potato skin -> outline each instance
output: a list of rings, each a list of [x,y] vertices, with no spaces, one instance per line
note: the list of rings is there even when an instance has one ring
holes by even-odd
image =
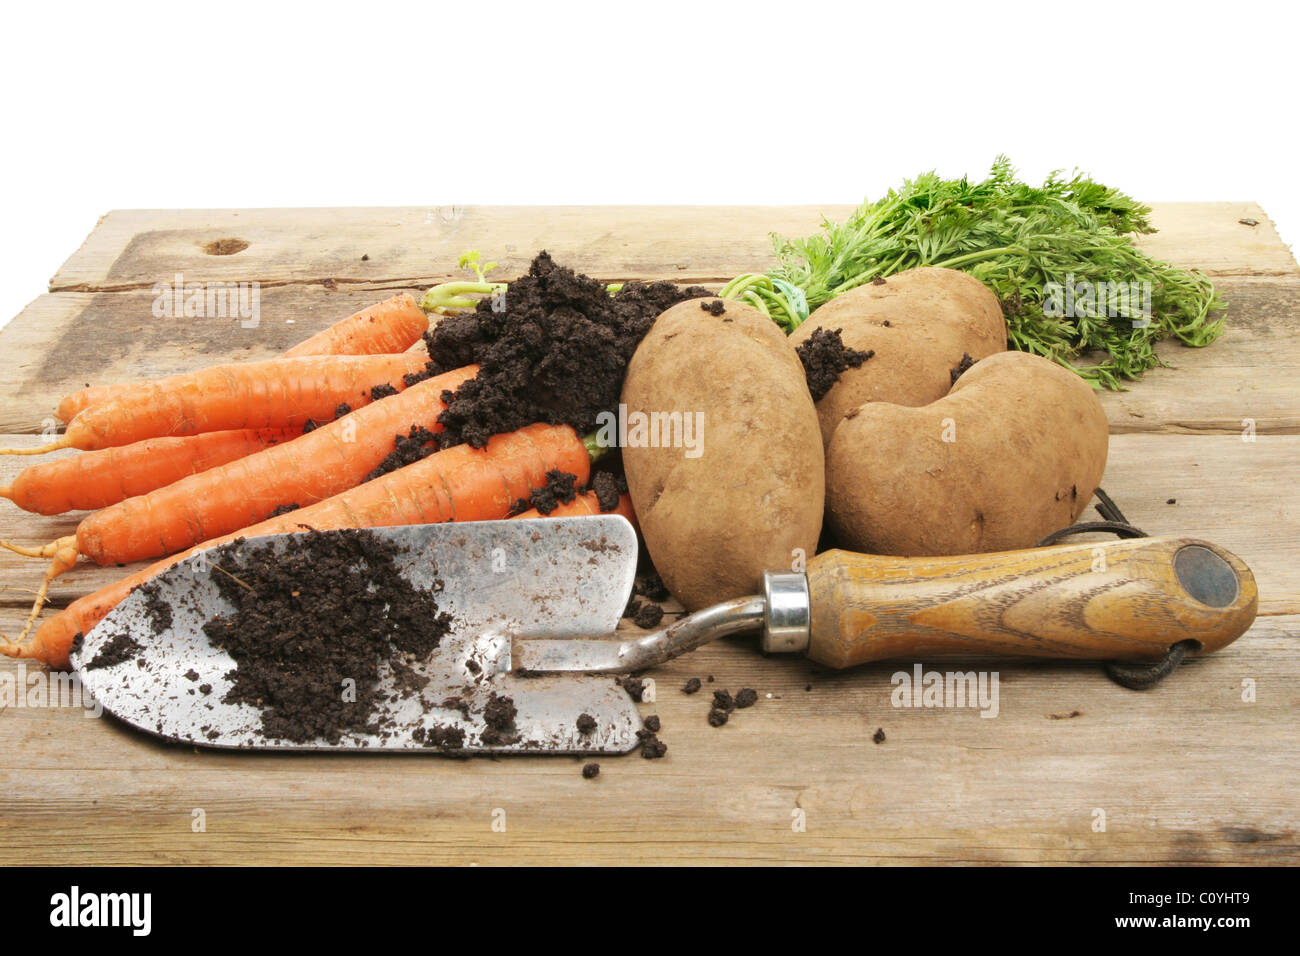
[[[625,447],[622,453],[629,489],[646,546],[666,586],[687,609],[694,610],[735,597],[759,593],[764,569],[790,569],[798,548],[808,557],[815,554],[824,512],[824,455],[817,417],[800,362],[784,333],[758,310],[727,300],[724,313],[715,317],[701,308],[713,299],[693,299],[662,312],[630,361],[621,396],[628,412],[704,412],[703,441],[700,457],[686,458],[682,448]]]
[[[947,397],[919,409],[886,403],[866,403],[837,427],[828,452],[828,524],[843,546],[867,553],[912,556],[963,554],[1029,548],[1050,533],[1075,521],[1087,505],[1104,472],[1108,448],[1108,422],[1096,394],[1080,377],[1048,360],[1023,352],[1002,352],[979,361],[958,380]],[[950,419],[952,441],[943,440]]]
[[[870,284],[848,291],[819,307],[790,337],[795,347],[808,339],[818,328],[840,329],[842,343],[851,348],[876,352],[861,367],[844,371],[836,384],[817,404],[823,439],[828,447],[836,427],[847,414],[865,402],[879,401],[908,406],[924,406],[945,396],[952,384],[951,373],[966,353],[977,360],[1007,349],[1007,327],[997,296],[976,278],[957,270],[923,266],[893,275],[880,285]]]

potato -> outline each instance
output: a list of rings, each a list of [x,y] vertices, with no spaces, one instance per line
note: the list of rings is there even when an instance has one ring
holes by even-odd
[[[661,313],[630,361],[622,391],[628,425],[628,443],[622,451],[629,491],[648,550],[667,588],[690,610],[760,591],[763,570],[789,569],[797,559],[815,554],[824,511],[824,455],[816,413],[799,359],[784,333],[758,310],[732,301],[693,298]],[[635,446],[633,424],[636,413],[700,413],[702,444],[693,458],[681,447]],[[701,307],[721,302],[725,311],[715,316]]]
[[[920,408],[877,402],[864,404],[837,426],[828,453],[827,508],[830,527],[843,546],[867,553],[910,556],[960,554],[1029,548],[1051,532],[1077,521],[1104,474],[1108,448],[1108,423],[1096,394],[1082,378],[1046,359],[1023,352],[1003,352],[979,361],[959,379],[945,398]]]
[[[951,371],[961,363],[964,353],[977,360],[1007,349],[1006,323],[997,297],[983,283],[962,271],[924,266],[890,276],[882,285],[870,284],[849,291],[820,306],[790,337],[795,347],[808,339],[816,329],[841,330],[841,339],[847,347],[876,353],[859,368],[846,370],[817,405],[823,440],[828,446],[837,425],[851,411],[869,400],[911,406],[926,405],[946,395],[952,384]]]

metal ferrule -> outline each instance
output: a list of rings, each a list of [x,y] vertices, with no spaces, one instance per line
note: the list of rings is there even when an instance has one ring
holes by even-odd
[[[811,620],[809,587],[806,574],[799,572],[783,572],[767,571],[763,576],[765,616],[760,646],[765,653],[796,653],[805,651],[809,645]]]

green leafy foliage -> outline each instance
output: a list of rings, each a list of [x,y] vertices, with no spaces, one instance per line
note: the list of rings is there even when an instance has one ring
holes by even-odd
[[[1179,269],[1150,257],[1135,246],[1134,235],[1154,232],[1149,220],[1150,209],[1122,193],[1077,173],[1067,180],[1057,171],[1037,188],[1020,181],[1006,157],[998,157],[987,180],[943,179],[933,172],[920,175],[877,201],[865,203],[843,223],[823,222],[822,233],[797,241],[773,236],[779,266],[769,273],[773,286],[748,281],[745,290],[762,299],[770,289],[800,289],[808,305],[793,310],[789,294],[773,292],[767,311],[789,331],[812,310],[835,296],[873,280],[918,266],[940,266],[965,270],[992,288],[1004,305],[1011,347],[1040,354],[1078,372],[1096,386],[1120,389],[1121,382],[1161,363],[1153,347],[1158,340],[1173,337],[1193,347],[1209,345],[1223,332],[1223,319],[1211,317],[1225,307],[1210,281],[1202,273]],[[1109,296],[1073,296],[1075,290],[1111,289]]]

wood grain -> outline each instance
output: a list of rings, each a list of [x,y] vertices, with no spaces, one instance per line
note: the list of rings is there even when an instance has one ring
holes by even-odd
[[[582,780],[578,759],[537,757],[459,761],[435,757],[224,754],[161,744],[71,707],[5,706],[0,714],[0,834],[11,862],[34,863],[831,863],[1300,863],[1300,735],[1293,717],[1300,702],[1300,516],[1290,495],[1300,450],[1297,335],[1300,331],[1300,270],[1253,202],[1157,206],[1158,235],[1142,240],[1154,255],[1211,272],[1231,303],[1229,333],[1211,349],[1160,348],[1173,368],[1156,370],[1124,393],[1102,395],[1114,432],[1104,485],[1136,524],[1153,533],[1207,538],[1240,555],[1256,573],[1262,615],[1246,635],[1217,654],[1191,660],[1155,690],[1137,694],[1112,684],[1093,663],[1019,662],[971,665],[1000,673],[999,716],[984,719],[976,709],[893,707],[891,678],[914,662],[874,664],[832,673],[800,658],[764,658],[744,639],[722,641],[656,671],[658,699],[641,707],[662,717],[666,759],[604,758],[598,779]],[[36,302],[0,333],[0,424],[0,444],[33,442],[58,396],[87,382],[156,376],[216,361],[270,356],[363,305],[450,276],[457,253],[478,246],[511,276],[539,246],[595,275],[718,282],[768,263],[768,230],[802,235],[846,207],[692,208],[132,211],[109,213]],[[245,279],[262,283],[262,324],[250,331],[233,323],[153,319],[149,286],[180,271],[190,280]],[[16,631],[41,571],[38,563],[0,553],[0,630]],[[2,505],[0,537],[37,543],[74,530],[77,515],[41,519]],[[757,688],[760,702],[719,729],[707,725],[709,689]],[[125,573],[126,569],[86,567],[59,580],[53,598],[58,606]],[[250,246],[231,256],[208,255],[205,242],[242,237]],[[692,697],[678,690],[689,676],[717,678]],[[27,463],[0,458],[0,482]],[[506,832],[491,829],[494,809],[506,812]],[[198,809],[204,810],[205,833],[192,830]],[[1255,701],[1243,701],[1245,681],[1254,681]]]

